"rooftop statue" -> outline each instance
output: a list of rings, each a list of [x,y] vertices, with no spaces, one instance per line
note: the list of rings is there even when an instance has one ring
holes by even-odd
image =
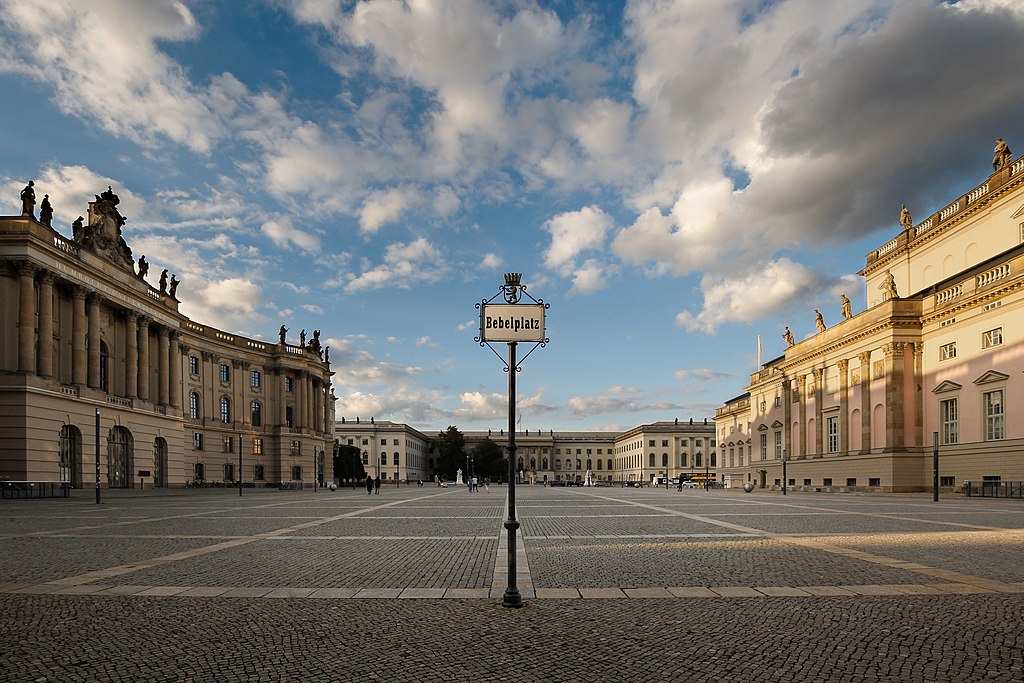
[[[120,200],[109,185],[107,191],[95,196],[95,200],[92,204],[90,214],[90,224],[84,227],[81,240],[77,240],[88,250],[113,262],[135,274],[135,262],[131,251],[122,236],[121,228],[127,220],[116,208]]]
[[[794,336],[788,326],[786,326],[785,331],[782,336],[787,346],[787,348],[795,345],[795,340]]]
[[[48,194],[44,194],[44,198],[40,204],[40,222],[49,227],[52,227],[53,210],[48,198]]]
[[[138,261],[138,278],[144,279],[148,273],[149,268],[149,264],[146,260],[145,255],[141,255]]]
[[[281,346],[286,344],[286,334],[288,330],[285,325],[281,324],[279,331],[279,337]]]
[[[901,227],[905,230],[910,230],[913,226],[913,222],[910,213],[905,204],[902,207],[899,220]]]
[[[819,332],[823,332],[826,330],[826,326],[823,320],[822,314],[815,308],[815,323],[817,328]]]
[[[72,224],[73,241],[80,243],[84,238],[85,231],[83,222],[85,217],[79,216]]]
[[[997,137],[996,140],[996,145],[994,149],[994,155],[992,163],[994,171],[998,171],[1009,165],[1012,158],[1012,154],[1006,142]]]
[[[879,289],[885,290],[891,300],[899,298],[894,277],[888,270],[886,273],[886,280],[880,285]]]
[[[20,196],[22,203],[22,215],[34,218],[35,196],[34,185],[34,181],[28,181],[26,187],[21,191]]]
[[[168,292],[171,298],[176,299],[176,292],[177,288],[180,283],[176,278],[174,274],[172,274],[170,280],[170,284]]]
[[[159,290],[161,294],[166,294],[167,290],[168,270],[163,268],[159,281]]]
[[[852,308],[851,303],[849,299],[845,294],[841,294],[841,309],[843,317],[846,321],[853,317],[852,314]]]

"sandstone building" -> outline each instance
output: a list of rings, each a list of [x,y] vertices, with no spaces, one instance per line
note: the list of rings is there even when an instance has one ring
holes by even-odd
[[[181,486],[190,481],[251,481],[258,485],[284,482],[311,485],[331,450],[334,407],[329,363],[317,341],[302,345],[286,344],[283,332],[277,343],[246,338],[188,319],[178,311],[177,280],[163,271],[158,288],[149,284],[144,258],[136,264],[120,233],[124,220],[117,211],[117,196],[109,189],[89,204],[88,221],[75,221],[71,240],[50,227],[46,211],[36,220],[29,202],[22,216],[0,216],[0,479],[10,481],[66,481],[77,487],[94,487],[98,452],[100,485],[107,487],[160,486]]]

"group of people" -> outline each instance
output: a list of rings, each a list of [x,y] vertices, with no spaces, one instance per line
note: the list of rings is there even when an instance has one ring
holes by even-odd
[[[381,481],[379,476],[375,478],[367,475],[366,486],[368,494],[379,494],[380,491]]]

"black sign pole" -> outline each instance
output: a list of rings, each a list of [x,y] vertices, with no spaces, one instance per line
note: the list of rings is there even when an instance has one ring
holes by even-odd
[[[96,504],[101,504],[100,481],[100,412],[98,408],[95,411],[95,500]]]
[[[242,471],[242,443],[243,437],[239,435],[238,465],[238,471],[237,475],[239,496],[242,496],[242,478],[243,480]]]
[[[515,498],[515,462],[516,458],[515,427],[516,379],[516,342],[508,342],[508,367],[509,407],[508,412],[509,426],[508,453],[509,465],[508,518],[504,525],[507,530],[508,544],[507,568],[508,580],[502,603],[506,607],[522,607],[522,598],[517,586],[516,567],[516,532],[520,525],[516,517]]]

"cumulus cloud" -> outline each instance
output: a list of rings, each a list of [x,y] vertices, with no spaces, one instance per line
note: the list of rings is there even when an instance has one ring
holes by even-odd
[[[365,201],[361,210],[359,219],[360,229],[364,234],[376,232],[382,225],[398,220],[413,203],[417,197],[417,192],[412,188],[391,188],[370,194]]]
[[[544,229],[551,234],[551,243],[544,255],[545,263],[549,268],[556,269],[572,262],[582,251],[599,248],[603,245],[605,236],[612,225],[612,218],[598,207],[588,206],[578,211],[566,212],[552,218],[545,223]]]
[[[811,292],[817,292],[829,285],[827,277],[791,260],[785,258],[765,263],[736,277],[705,275],[700,285],[705,298],[703,310],[696,314],[686,310],[678,313],[676,320],[679,325],[691,331],[714,332],[718,326],[728,321],[751,321],[764,317],[770,317],[797,304]]]
[[[344,289],[353,292],[391,286],[406,288],[439,280],[447,271],[447,266],[440,252],[423,237],[412,242],[390,244],[386,249],[382,263],[368,268],[362,273],[351,278]]]
[[[265,235],[273,241],[275,245],[286,248],[294,245],[303,251],[310,252],[320,249],[320,241],[318,237],[295,227],[290,217],[286,216],[277,216],[262,223],[261,229]]]

